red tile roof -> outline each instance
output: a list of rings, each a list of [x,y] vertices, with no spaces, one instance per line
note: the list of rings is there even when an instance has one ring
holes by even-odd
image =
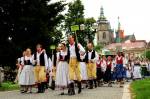
[[[118,46],[122,46],[122,49],[128,49],[126,50],[137,48],[145,48],[146,46],[146,42],[142,41],[136,41],[138,42],[134,41],[136,42],[132,42],[120,43],[113,43],[106,46],[106,49],[114,49]]]

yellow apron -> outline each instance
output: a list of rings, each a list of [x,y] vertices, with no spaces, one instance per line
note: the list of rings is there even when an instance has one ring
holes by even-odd
[[[70,58],[69,65],[69,79],[72,80],[76,80],[81,81],[81,74],[78,61],[77,62],[77,58]]]
[[[96,79],[96,63],[87,63],[87,73],[89,81],[91,79]]]
[[[34,69],[35,79],[37,83],[45,82],[46,80],[46,71],[45,66],[35,66]]]

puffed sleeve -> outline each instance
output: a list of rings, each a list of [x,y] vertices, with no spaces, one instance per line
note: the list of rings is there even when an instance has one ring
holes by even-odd
[[[47,70],[48,68],[48,57],[46,53],[44,53],[45,66]]]
[[[80,52],[85,52],[85,50],[83,46],[79,43],[78,42],[78,47]]]

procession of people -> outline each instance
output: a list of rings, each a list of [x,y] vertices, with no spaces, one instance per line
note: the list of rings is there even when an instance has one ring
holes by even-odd
[[[18,72],[17,77],[16,77],[20,86],[20,92],[23,93],[32,93],[32,89],[33,87],[37,88],[37,93],[44,93],[47,88],[51,88],[52,90],[59,89],[60,91],[60,95],[64,95],[66,94],[70,95],[81,94],[84,89],[88,88],[89,90],[95,88],[100,87],[107,84],[109,88],[110,87],[113,87],[114,82],[117,82],[119,87],[123,87],[124,82],[129,80],[133,77],[135,79],[140,79],[142,78],[140,64],[138,60],[130,62],[130,60],[125,57],[123,52],[118,50],[117,55],[104,55],[99,53],[94,50],[94,46],[92,42],[88,42],[87,45],[87,50],[79,43],[75,41],[76,39],[74,35],[70,35],[68,38],[69,45],[66,41],[62,41],[58,46],[56,50],[53,54],[52,57],[48,56],[45,49],[43,48],[41,44],[37,44],[35,53],[31,54],[32,52],[30,48],[28,48],[23,52],[23,56],[17,60]],[[64,89],[68,89],[68,93],[65,93]]]

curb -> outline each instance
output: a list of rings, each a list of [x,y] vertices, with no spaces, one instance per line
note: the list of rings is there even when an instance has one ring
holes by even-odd
[[[129,89],[130,87],[130,83],[126,84],[124,86],[122,99],[131,99],[131,93]]]

